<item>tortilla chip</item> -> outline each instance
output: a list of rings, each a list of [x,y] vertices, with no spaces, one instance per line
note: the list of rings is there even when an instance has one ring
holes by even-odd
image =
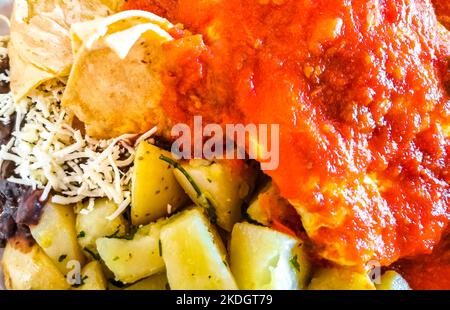
[[[97,17],[104,17],[114,13],[113,9],[118,7],[122,1],[92,0],[75,0],[71,1],[57,0],[16,0],[11,18],[11,41],[15,51],[9,54],[13,63],[20,64],[21,71],[13,65],[10,73],[15,77],[11,84],[11,90],[16,101],[20,100],[31,90],[47,79],[49,75],[55,77],[68,76],[73,60],[70,37],[70,26],[74,23],[93,19]],[[38,74],[33,76],[28,74]]]
[[[130,28],[117,27],[117,16],[112,16],[100,21],[90,22],[83,25],[74,25],[73,30],[77,54],[62,101],[63,106],[76,115],[78,119],[85,123],[87,134],[99,138],[110,138],[126,133],[142,133],[157,125],[164,127],[165,121],[160,104],[164,89],[160,74],[164,60],[162,44],[173,38],[161,27],[143,18],[139,24],[135,22],[129,23],[130,19],[136,21],[135,16],[119,13],[124,18],[120,25],[129,24]],[[89,30],[88,25],[94,28]]]
[[[155,40],[155,42],[161,42],[161,44],[167,41],[172,40],[172,37],[166,32],[156,25],[152,24],[143,24],[133,27],[133,28],[109,35],[104,40],[105,44],[118,55],[120,59],[125,59],[133,47],[140,38],[146,33],[150,40]]]
[[[22,59],[22,58],[12,43],[10,42],[8,46],[10,58],[10,80],[11,88],[14,88],[14,94],[23,94],[16,98],[16,102],[31,91],[36,88],[43,83],[55,77],[54,75],[31,64]],[[26,79],[23,77],[27,77]]]
[[[167,31],[174,26],[167,20],[152,13],[144,11],[132,10],[130,11],[124,11],[102,19],[97,19],[87,22],[79,23],[72,25],[71,30],[72,45],[73,53],[76,54],[81,46],[85,44],[87,48],[91,49],[94,42],[98,41],[103,36],[113,34],[130,28],[134,26],[145,24],[153,24]]]

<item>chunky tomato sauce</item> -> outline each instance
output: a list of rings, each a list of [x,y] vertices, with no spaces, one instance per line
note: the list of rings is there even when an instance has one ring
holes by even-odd
[[[436,14],[438,18],[439,21],[448,29],[450,29],[450,1],[446,0],[432,0],[433,4],[435,8]]]
[[[450,236],[442,240],[440,244],[431,255],[423,255],[416,257],[414,259],[402,260],[393,267],[402,274],[413,289],[422,290],[431,290],[450,289]]]
[[[188,121],[194,115],[202,115],[210,121],[280,124],[280,167],[276,170],[267,172],[300,214],[309,237],[323,257],[342,264],[356,265],[375,258],[385,266],[401,258],[431,252],[442,236],[450,215],[450,148],[449,129],[450,99],[446,83],[450,50],[450,35],[438,23],[433,9],[428,1],[364,0],[212,0],[129,0],[125,9],[142,9],[154,12],[183,25],[187,31],[179,31],[179,39],[167,45],[168,68],[164,78],[167,88],[164,104],[168,114],[174,121]]]

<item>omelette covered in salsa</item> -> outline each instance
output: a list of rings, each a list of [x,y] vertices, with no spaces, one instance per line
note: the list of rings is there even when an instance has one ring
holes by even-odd
[[[251,123],[281,123],[280,165],[277,170],[267,172],[301,216],[303,225],[316,250],[325,258],[346,265],[358,265],[375,258],[387,266],[401,258],[432,252],[445,233],[450,215],[450,130],[449,123],[450,103],[449,80],[450,34],[437,20],[431,3],[427,1],[352,1],[230,0],[224,1],[145,0],[127,2],[124,9],[142,9],[157,13],[176,23],[182,23],[188,32],[202,35],[203,42],[188,34],[166,45],[170,54],[165,80],[168,86],[163,100],[167,115],[176,121],[185,121],[192,115],[204,115],[216,123],[236,120]]]

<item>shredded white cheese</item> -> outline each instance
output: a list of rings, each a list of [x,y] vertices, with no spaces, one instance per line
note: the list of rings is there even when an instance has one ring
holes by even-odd
[[[85,214],[89,213],[94,207],[94,199],[105,197],[117,203],[118,209],[108,219],[112,220],[124,212],[131,202],[130,186],[135,149],[130,140],[137,138],[137,135],[129,134],[110,140],[98,140],[83,135],[79,129],[72,127],[72,117],[66,113],[60,105],[62,95],[64,91],[64,85],[60,82],[54,81],[43,85],[16,105],[10,94],[0,96],[0,122],[9,122],[12,115],[16,112],[16,125],[13,136],[9,143],[0,148],[0,165],[5,160],[13,161],[16,165],[15,176],[7,180],[11,182],[26,185],[44,190],[41,199],[46,200],[53,191],[51,198],[52,202],[65,205],[78,203],[85,200],[89,201],[87,208],[80,211]],[[136,143],[150,138],[158,129],[154,128],[137,139]]]
[[[137,146],[142,142],[150,139],[157,131],[157,127],[155,127],[149,131],[148,132],[144,134],[136,140],[135,145],[136,146]]]
[[[15,111],[15,107],[13,98],[11,93],[6,93],[8,94],[0,94],[0,122],[7,123],[11,120],[11,116],[13,115]],[[8,82],[10,82],[1,75],[3,74],[0,74],[0,81]]]
[[[0,80],[5,82],[8,83],[10,82],[9,71],[10,70],[6,70],[5,73],[0,73]]]

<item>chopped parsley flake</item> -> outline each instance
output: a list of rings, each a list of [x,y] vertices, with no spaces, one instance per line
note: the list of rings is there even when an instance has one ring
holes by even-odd
[[[90,254],[93,258],[95,260],[99,261],[101,259],[99,254],[86,247],[84,247],[84,251],[85,251]]]
[[[211,222],[216,225],[217,221],[217,217],[216,210],[210,199],[204,195],[201,190],[197,183],[196,183],[192,177],[179,163],[172,159],[166,156],[161,155],[159,159],[168,163],[170,169],[170,166],[180,171],[185,177],[191,185],[196,193],[199,201],[200,206],[204,207],[206,210]]]
[[[294,256],[290,259],[290,260],[291,265],[298,271],[296,272],[300,272],[300,264],[298,262],[298,256],[296,255]]]
[[[120,230],[120,226],[118,226],[118,227],[114,233],[108,236],[105,237],[109,239],[116,238],[117,238],[118,234],[119,236]]]

